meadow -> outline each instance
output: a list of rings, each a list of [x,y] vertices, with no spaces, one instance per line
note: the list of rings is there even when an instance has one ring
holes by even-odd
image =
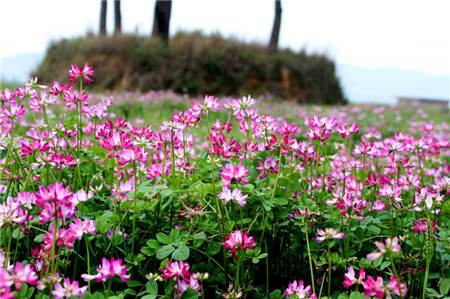
[[[16,90],[1,90],[0,239],[0,294],[2,298],[230,298],[448,298],[450,286],[449,220],[450,176],[450,128],[448,112],[410,106],[406,107],[374,105],[306,106],[268,96],[216,97],[212,95],[193,97],[168,91],[87,93],[83,87],[91,83],[94,70],[88,64],[68,69],[69,84],[32,80]]]

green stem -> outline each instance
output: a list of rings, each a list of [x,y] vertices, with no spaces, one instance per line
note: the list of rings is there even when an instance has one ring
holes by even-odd
[[[308,256],[310,272],[311,280],[311,284],[313,292],[314,294],[315,292],[315,287],[313,271],[311,255],[310,248],[308,232],[308,227],[306,223],[305,229],[306,233],[306,238],[307,246]]]
[[[401,286],[400,281],[400,279],[397,273],[393,257],[392,258],[392,253],[389,253],[389,255],[391,262],[392,267],[394,274],[395,277],[397,282],[400,296],[401,299],[403,299]],[[425,292],[425,285],[424,287],[424,294]],[[426,275],[427,277],[427,272]]]
[[[13,140],[14,138],[13,133],[13,129],[14,125],[12,124],[11,128],[10,137],[10,142],[8,147],[7,154],[5,159],[5,163],[3,165],[2,174],[1,172],[0,179],[0,183],[1,183],[6,169],[7,167],[8,158],[9,158],[11,151]]]
[[[134,250],[135,238],[136,238],[135,233],[136,215],[136,210],[137,192],[137,186],[136,165],[136,161],[134,161],[133,163],[133,167],[134,185],[134,192],[133,211],[133,219],[132,238],[132,247],[131,251],[133,255],[134,254]]]
[[[90,275],[90,253],[88,241],[87,237],[85,235],[85,240],[87,255],[87,274]],[[91,292],[90,285],[90,281],[88,281],[88,288],[89,292]]]
[[[330,297],[331,295],[331,255],[330,250],[329,239],[327,243],[328,251],[328,260],[329,264],[328,269],[328,298],[332,298]]]

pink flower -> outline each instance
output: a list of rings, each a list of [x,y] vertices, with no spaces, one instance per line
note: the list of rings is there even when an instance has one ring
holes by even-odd
[[[248,237],[248,236],[247,232],[242,233],[241,231],[237,230],[233,233],[229,233],[229,237],[225,239],[224,246],[225,248],[229,248],[233,254],[236,260],[237,260],[236,251],[239,247],[240,248],[244,251],[247,249],[245,248],[254,249],[255,247],[254,241],[253,237]]]
[[[232,191],[225,186],[222,187],[223,190],[224,191],[216,196],[221,199],[226,203],[232,200],[236,202],[243,208],[246,204],[245,199],[249,196],[247,195],[243,196],[241,192],[242,191],[237,188]]]
[[[108,278],[112,278],[117,275],[125,282],[129,281],[130,276],[126,274],[127,266],[122,266],[123,260],[121,259],[116,260],[113,256],[110,263],[106,258],[102,258],[102,265],[99,265],[97,268],[98,273],[96,275],[82,274],[81,276],[85,281],[89,281],[94,279],[98,282],[102,281],[106,281]]]
[[[400,287],[398,284],[396,277],[393,275],[392,275],[389,283],[386,287],[386,292],[388,295],[389,291],[392,291],[395,295],[400,296],[400,292],[401,294],[401,296],[405,296],[407,292],[407,285],[404,283],[400,283]]]
[[[63,283],[64,287],[59,283],[54,284],[54,290],[50,291],[55,297],[57,299],[67,298],[71,298],[71,296],[81,296],[85,294],[87,292],[88,286],[85,286],[81,288],[79,288],[78,281],[75,281],[71,284],[69,278],[65,278]]]
[[[375,240],[375,244],[379,251],[374,252],[367,255],[367,258],[374,260],[380,257],[384,254],[389,253],[399,252],[401,250],[401,246],[398,243],[398,239],[399,238],[396,237],[392,238],[387,238],[386,237],[384,245],[382,242],[376,241]]]
[[[354,284],[361,284],[363,283],[363,279],[365,279],[365,272],[363,267],[362,266],[359,272],[359,276],[357,280],[355,277],[355,273],[353,268],[352,267],[348,267],[348,273],[344,275],[345,281],[344,279],[343,285],[346,289],[347,288]]]
[[[198,280],[192,276],[179,281],[179,292],[181,296],[187,289],[192,289],[198,291],[202,290],[201,289],[200,284],[199,286]]]
[[[212,111],[216,111],[220,108],[220,104],[217,103],[218,99],[219,98],[214,98],[213,96],[209,96],[205,95],[205,99],[203,105],[197,103],[197,102],[193,101],[190,103],[194,106],[190,110],[191,113],[194,118],[199,118],[202,114],[208,115],[208,111],[210,110]]]
[[[87,76],[92,76],[94,75],[94,71],[93,71],[91,66],[90,68],[87,62],[82,70],[75,65],[71,65],[72,68],[69,72],[69,77],[71,82],[75,82],[77,78],[82,77],[85,81],[89,83],[93,81],[92,79]]]
[[[39,187],[39,191],[36,195],[36,205],[41,205],[45,202],[55,202],[53,203],[65,202],[73,198],[73,194],[70,190],[70,186],[68,186],[64,188],[63,184],[60,182],[58,182],[54,185],[50,185],[46,187],[40,186]]]
[[[378,298],[376,299],[381,299],[384,295],[384,287],[382,278],[378,276],[376,281],[370,276],[369,275],[367,279],[363,284],[365,296],[370,298],[371,297],[375,296]]]
[[[17,102],[11,102],[9,111],[4,104],[2,107],[5,119],[9,119],[13,121],[19,118],[23,118],[25,113],[25,111],[22,104],[20,107],[18,107]]]
[[[233,167],[231,163],[227,164],[226,168],[222,168],[220,174],[223,180],[223,184],[228,187],[229,187],[231,182],[233,178],[237,180],[237,181],[241,181],[242,179],[242,184],[245,185],[249,182],[248,181],[245,177],[249,172],[249,170],[246,170],[242,164],[242,162],[240,162],[237,167]]]
[[[428,223],[428,219],[426,218],[421,218],[423,219],[418,219],[417,222],[412,221],[415,226],[411,229],[415,232],[421,231],[425,231],[424,235],[427,236],[426,231]],[[436,220],[432,222],[432,229],[433,231],[437,231],[436,222]]]
[[[319,229],[317,229],[317,231],[320,237],[316,237],[315,240],[319,243],[327,239],[335,238],[336,239],[343,239],[344,235],[346,234],[342,233],[344,232],[338,233],[338,229],[330,228],[326,228],[325,230]]]
[[[336,130],[344,139],[351,135],[349,134],[352,133],[358,134],[359,132],[359,127],[354,121],[352,125],[349,130],[349,127],[348,129],[346,123],[343,123],[342,126],[338,126]]]
[[[91,221],[86,218],[85,218],[83,222],[82,222],[80,218],[76,218],[74,222],[70,224],[70,229],[75,236],[77,237],[80,241],[84,233],[87,233],[96,234],[95,222],[93,220]]]
[[[164,274],[162,274],[162,278],[167,280],[168,279],[172,277],[175,282],[182,279],[190,277],[193,274],[189,272],[190,265],[186,263],[186,264],[181,260],[177,262],[168,263],[167,267],[166,267],[160,271]]]
[[[27,263],[23,268],[20,262],[16,262],[15,267],[15,273],[12,275],[11,280],[14,284],[17,290],[21,290],[22,286],[22,282],[33,285],[36,285],[38,281],[38,278],[36,274],[31,265]]]
[[[285,295],[289,296],[293,294],[297,295],[299,299],[309,298],[310,299],[315,299],[317,295],[313,294],[311,296],[311,286],[308,285],[305,289],[304,285],[304,281],[300,280],[298,282],[295,280],[291,283],[289,283],[289,285],[285,292]]]

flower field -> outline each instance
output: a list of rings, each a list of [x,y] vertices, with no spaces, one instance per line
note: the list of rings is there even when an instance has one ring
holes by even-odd
[[[450,127],[448,113],[416,107],[363,106],[307,107],[290,102],[278,102],[268,97],[234,99],[227,97],[204,96],[197,98],[165,92],[88,94],[82,87],[92,82],[94,70],[87,64],[81,68],[73,65],[68,74],[71,85],[33,80],[14,91],[1,90],[0,237],[0,294],[2,298],[178,298],[448,298],[450,286],[449,200],[450,196]]]

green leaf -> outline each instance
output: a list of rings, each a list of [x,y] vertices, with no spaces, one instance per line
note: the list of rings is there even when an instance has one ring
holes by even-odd
[[[189,254],[190,252],[188,247],[184,245],[183,245],[179,247],[173,252],[172,257],[176,260],[186,260],[189,258]]]
[[[281,290],[277,289],[273,291],[269,294],[269,299],[279,299],[282,295],[282,294]]]
[[[156,249],[145,246],[141,248],[141,252],[146,255],[148,256],[152,256],[156,254]]]
[[[131,280],[127,282],[128,287],[139,287],[144,285],[141,282],[137,281],[135,281]]]
[[[259,259],[255,257],[253,259],[252,257],[252,262],[255,264],[259,263]]]
[[[361,227],[357,227],[356,231],[355,232],[356,237],[360,240],[363,240],[365,236],[364,228],[363,230]]]
[[[449,291],[450,287],[450,279],[448,278],[446,278],[441,281],[439,286],[440,294],[443,295],[447,295]]]
[[[391,262],[389,261],[384,261],[380,266],[380,270],[382,270],[391,264]]]
[[[180,231],[177,229],[172,229],[169,235],[169,237],[170,243],[174,243],[178,239],[180,235]]]
[[[368,227],[368,231],[373,235],[376,236],[380,234],[381,233],[381,229],[379,227],[371,225],[371,226]]]
[[[163,244],[167,244],[171,243],[169,236],[168,236],[165,234],[161,232],[160,232],[156,234],[156,237],[159,242]]]
[[[199,297],[199,293],[195,290],[191,289],[189,289],[185,291],[181,297],[181,299],[198,299]]]
[[[208,248],[206,253],[208,253],[206,254],[212,256],[216,254],[220,251],[221,247],[221,244],[216,243],[212,243]]]
[[[384,257],[379,257],[379,258],[373,261],[373,265],[376,267],[380,266],[382,262],[383,258]]]
[[[203,240],[207,237],[206,236],[205,232],[202,232],[195,234],[193,237],[194,240]]]
[[[258,256],[257,257],[258,259],[262,259],[266,257],[267,256],[269,255],[267,253],[263,253]]]
[[[153,299],[157,297],[158,293],[158,284],[155,282],[157,281],[148,281],[145,286],[147,291],[148,295],[144,296],[143,298],[147,296],[149,296],[148,299]]]
[[[273,202],[273,204],[277,205],[278,206],[284,206],[288,204],[288,200],[286,198],[282,198],[278,197],[280,198],[275,198]]]
[[[172,245],[166,245],[158,250],[156,254],[157,259],[161,260],[165,258],[171,254],[175,249]]]
[[[148,247],[155,249],[159,249],[161,247],[160,243],[156,240],[154,239],[150,239],[152,240],[149,240],[145,243],[149,246]]]

